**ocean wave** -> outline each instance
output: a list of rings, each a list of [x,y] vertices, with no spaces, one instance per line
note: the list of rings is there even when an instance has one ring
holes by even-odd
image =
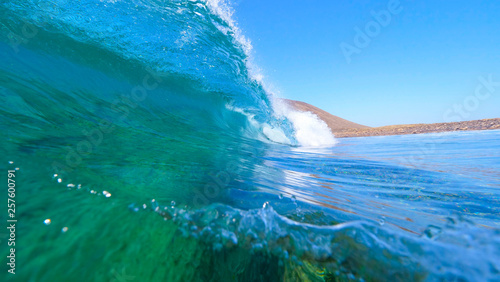
[[[338,143],[325,123],[311,113],[297,112],[281,102],[266,86],[263,76],[252,62],[251,43],[238,27],[226,2],[213,0],[44,1],[28,0],[1,3],[0,64],[0,125],[3,156],[20,168],[19,187],[26,187],[19,195],[23,240],[33,242],[33,246],[20,249],[20,258],[38,258],[27,263],[20,277],[25,280],[81,279],[112,280],[120,264],[134,267],[144,280],[166,279],[175,280],[270,280],[385,280],[389,277],[405,280],[499,280],[500,266],[497,194],[484,187],[498,187],[495,167],[486,174],[491,176],[481,182],[462,177],[463,168],[442,170],[438,163],[414,169],[394,162],[394,155],[402,156],[418,142],[409,135],[404,146],[391,144],[388,136],[382,144]],[[76,254],[81,265],[65,259]],[[447,219],[452,212],[466,215]],[[142,263],[143,248],[150,252]],[[387,145],[396,151],[384,151]]]

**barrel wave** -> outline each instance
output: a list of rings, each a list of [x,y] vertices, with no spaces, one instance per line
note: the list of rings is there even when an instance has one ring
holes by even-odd
[[[17,169],[17,279],[24,281],[380,281],[392,278],[399,281],[500,280],[500,191],[500,131],[335,140],[324,123],[309,113],[296,112],[280,102],[266,87],[251,59],[251,45],[231,18],[231,8],[224,1],[206,0],[125,0],[39,1],[7,1],[1,4],[0,64],[0,118],[2,166]],[[1,254],[7,256],[9,252],[2,241]],[[425,155],[417,148],[425,146]]]

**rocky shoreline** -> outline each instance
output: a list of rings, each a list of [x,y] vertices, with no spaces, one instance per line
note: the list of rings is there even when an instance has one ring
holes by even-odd
[[[355,137],[380,136],[393,135],[418,134],[429,133],[449,132],[456,131],[488,130],[500,129],[500,118],[495,118],[493,119],[487,119],[468,121],[444,123],[423,124],[396,125],[379,127],[367,128],[331,129],[334,136],[338,138]]]
[[[500,129],[500,118],[487,119],[467,121],[443,123],[425,124],[417,124],[395,125],[379,127],[370,127],[352,122],[331,114],[321,109],[304,102],[282,99],[282,101],[288,104],[298,111],[311,112],[316,115],[327,124],[334,136],[338,138],[355,137],[397,135],[416,134],[461,131],[484,130],[489,130]]]

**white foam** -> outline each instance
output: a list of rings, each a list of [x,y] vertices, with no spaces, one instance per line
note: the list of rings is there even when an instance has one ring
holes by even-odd
[[[252,138],[256,135],[260,137],[259,140],[266,142],[271,141],[277,143],[291,145],[292,143],[281,128],[273,127],[266,123],[263,124],[258,122],[255,118],[255,115],[251,114],[247,112],[243,109],[229,105],[225,105],[227,109],[244,115],[247,119],[251,126],[251,128],[254,128],[258,130],[257,132],[241,132],[247,137]]]
[[[323,147],[336,145],[337,141],[326,123],[317,116],[311,112],[302,112],[294,109],[289,105],[281,100],[274,98],[273,101],[274,108],[278,115],[284,115],[292,124],[295,131],[295,138],[300,145],[310,147]]]
[[[207,7],[227,23],[233,32],[235,41],[241,46],[247,56],[246,65],[252,79],[258,82],[263,87],[272,103],[275,114],[279,117],[285,117],[292,123],[295,130],[295,138],[300,145],[310,147],[322,147],[331,146],[337,143],[337,142],[326,123],[310,112],[300,112],[293,109],[287,104],[276,98],[274,92],[269,90],[268,86],[264,81],[264,76],[260,68],[253,62],[251,54],[252,48],[251,42],[244,36],[234,20],[232,18],[234,12],[226,0],[206,0]],[[274,142],[286,144],[291,144],[290,140],[281,128],[273,127],[267,124],[259,124],[253,117],[248,115],[243,109],[232,109],[244,114],[248,117],[250,123],[259,127],[266,138]],[[227,34],[227,31],[222,33]]]
[[[261,69],[254,63],[252,53],[253,47],[251,42],[248,38],[244,36],[241,30],[233,19],[234,10],[231,7],[230,3],[226,0],[205,0],[207,6],[211,12],[219,16],[223,20],[227,23],[231,30],[235,41],[242,49],[247,58],[246,59],[245,64],[249,73],[250,78],[263,85],[263,80],[264,76]],[[226,35],[230,33],[224,28],[216,24],[216,27],[222,32]]]
[[[228,2],[224,0],[206,0],[206,4],[209,9],[213,13],[217,15],[228,24],[232,31],[234,35],[235,40],[240,44],[244,51],[247,56],[250,56],[251,51],[253,47],[252,46],[250,41],[244,36],[234,20],[232,18],[234,11],[230,6]],[[223,32],[223,33],[227,34],[227,31]]]

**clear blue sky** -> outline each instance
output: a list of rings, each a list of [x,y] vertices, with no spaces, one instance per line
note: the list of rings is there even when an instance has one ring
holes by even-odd
[[[500,117],[500,85],[481,86],[480,78],[493,74],[493,81],[500,83],[500,0],[480,1],[449,0],[435,1],[400,1],[400,7],[391,10],[391,20],[377,32],[372,12],[389,11],[387,1],[279,0],[233,0],[234,17],[244,34],[253,42],[255,62],[262,68],[267,81],[279,89],[283,97],[307,102],[348,120],[371,126],[410,123],[427,123]],[[369,46],[355,45],[356,27],[363,30],[368,26],[372,32]],[[356,48],[360,51],[352,55],[348,64],[341,47],[342,41]],[[475,90],[479,87],[479,96],[475,96]]]

